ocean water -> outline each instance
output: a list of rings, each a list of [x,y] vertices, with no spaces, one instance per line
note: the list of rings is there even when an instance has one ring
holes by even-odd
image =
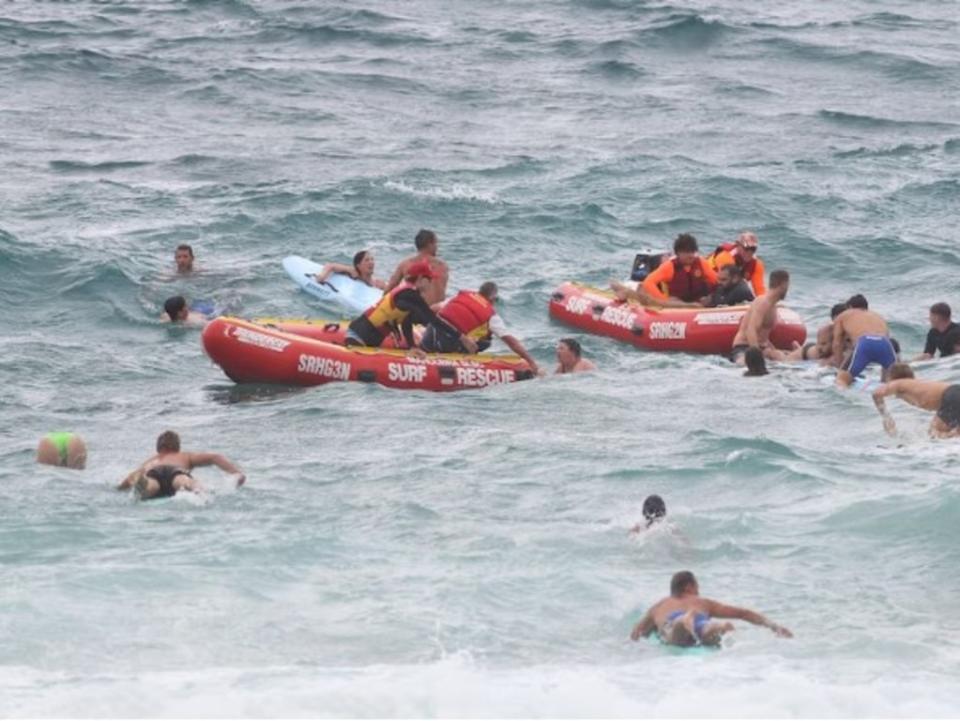
[[[909,355],[920,350],[932,301],[960,302],[953,279],[960,260],[955,228],[960,190],[960,21],[955,2],[830,1],[793,4],[597,0],[310,3],[300,0],[11,3],[0,8],[0,297],[6,310],[0,328],[0,716],[667,716],[955,716],[960,706],[959,445],[925,439],[926,414],[892,403],[902,436],[888,440],[867,395],[825,387],[812,369],[781,369],[764,379],[745,379],[720,358],[646,354],[599,337],[579,336],[599,372],[444,396],[347,384],[300,390],[233,385],[203,354],[198,333],[158,323],[162,300],[178,291],[245,316],[330,316],[285,277],[279,262],[287,254],[345,261],[360,247],[374,250],[382,277],[409,252],[419,227],[436,229],[454,288],[499,281],[505,319],[544,365],[565,330],[546,317],[550,290],[568,278],[598,284],[627,273],[636,249],[667,246],[677,232],[692,231],[706,247],[755,229],[767,267],[791,270],[790,304],[816,329],[832,304],[860,291],[885,315]],[[693,655],[627,639],[632,625],[681,568],[695,571],[705,595],[757,609],[795,631],[791,642],[742,623],[721,652]],[[249,475],[240,491],[214,469],[197,473],[214,491],[208,496],[139,504],[111,489],[169,427],[179,431],[187,449],[223,451]],[[80,431],[90,448],[85,472],[37,467],[32,452],[43,432]],[[631,539],[643,497],[656,491],[667,500],[671,527]],[[172,275],[173,247],[193,243],[200,271],[187,281]],[[960,365],[946,361],[922,367],[923,378],[957,379]]]

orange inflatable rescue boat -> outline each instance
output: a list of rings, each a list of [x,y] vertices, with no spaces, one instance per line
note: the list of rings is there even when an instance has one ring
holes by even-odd
[[[549,313],[552,318],[587,332],[614,338],[648,350],[729,355],[741,319],[748,309],[747,305],[712,308],[655,308],[618,300],[613,292],[571,282],[563,283],[552,295],[549,304]],[[806,338],[806,329],[802,319],[796,312],[778,305],[778,318],[769,337],[776,348],[791,350],[794,342],[802,344]]]
[[[210,358],[221,367],[227,376],[238,383],[271,383],[289,385],[310,386],[339,381],[361,381],[396,388],[443,391],[477,388],[529,379],[534,375],[528,364],[518,356],[496,355],[427,354],[425,359],[413,358],[407,351],[348,347],[289,333],[232,317],[219,317],[207,324],[202,333],[203,346]]]

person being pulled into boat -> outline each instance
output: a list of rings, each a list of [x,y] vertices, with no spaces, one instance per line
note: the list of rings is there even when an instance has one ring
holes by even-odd
[[[145,461],[118,485],[118,490],[126,490],[133,487],[141,500],[174,496],[179,490],[202,491],[203,487],[190,473],[195,467],[215,465],[224,471],[236,475],[237,487],[245,483],[245,476],[231,461],[221,454],[204,452],[182,452],[179,435],[171,429],[160,434],[156,443],[156,454]]]
[[[407,265],[403,282],[387,291],[379,301],[350,323],[346,334],[345,345],[354,346],[380,347],[389,334],[402,334],[409,349],[417,349],[412,329],[415,323],[427,326],[438,322],[437,317],[426,301],[425,296],[434,278],[433,270],[428,262],[422,261]],[[462,333],[459,339],[468,352],[477,352],[476,341]]]
[[[417,253],[401,261],[386,284],[384,291],[390,291],[401,283],[407,275],[409,267],[415,263],[426,262],[432,271],[432,281],[423,294],[428,305],[433,306],[443,301],[446,296],[446,291],[449,273],[447,264],[438,256],[438,236],[433,230],[421,229],[415,236],[415,245]]]
[[[177,323],[187,325],[202,325],[210,319],[208,315],[197,310],[192,310],[188,305],[186,299],[182,296],[174,296],[165,300],[164,307],[164,312],[161,316],[161,322]]]
[[[615,280],[610,280],[610,287],[614,292],[618,300],[623,301],[635,301],[644,306],[653,306],[665,308],[689,308],[702,307],[702,303],[696,302],[691,303],[671,298],[661,298],[655,297],[648,293],[640,286],[634,289],[619,281]]]
[[[715,290],[707,298],[703,304],[707,307],[728,306],[744,304],[752,301],[755,297],[754,293],[744,279],[741,268],[732,262],[718,269],[718,284]]]
[[[324,283],[332,273],[339,273],[347,275],[355,280],[359,280],[367,285],[381,290],[386,288],[386,283],[381,280],[374,278],[375,261],[372,252],[362,249],[353,256],[353,266],[333,262],[325,264],[321,272],[315,276],[318,283]]]
[[[564,374],[591,371],[596,369],[596,365],[589,360],[582,357],[582,348],[580,342],[573,338],[563,338],[557,343],[556,352],[556,356],[558,364],[554,374]]]
[[[743,278],[752,286],[754,294],[758,297],[766,292],[765,281],[765,268],[762,260],[756,255],[758,247],[758,237],[752,232],[747,231],[740,234],[735,243],[722,243],[707,259],[715,269],[719,269],[731,263],[736,264],[742,271]]]
[[[477,291],[462,290],[443,305],[436,313],[437,320],[426,327],[419,346],[427,352],[454,353],[469,353],[487,350],[494,336],[499,338],[517,355],[524,359],[535,374],[540,374],[540,369],[521,342],[507,330],[505,323],[495,309],[494,305],[498,300],[498,286],[493,282],[489,281],[482,284]],[[469,351],[461,340],[464,336],[474,341],[477,351]]]
[[[711,265],[698,254],[699,250],[697,240],[692,234],[679,234],[674,242],[674,256],[664,262],[644,280],[642,288],[648,295],[659,301],[674,298],[689,303],[702,303],[703,299],[711,293],[717,284],[717,274]]]
[[[666,644],[688,647],[696,645],[713,646],[719,645],[724,634],[734,630],[733,623],[717,621],[713,619],[737,619],[768,628],[781,637],[792,638],[792,633],[786,628],[772,622],[759,613],[748,609],[731,606],[700,596],[698,582],[691,571],[681,571],[673,575],[670,585],[670,595],[654,604],[634,627],[630,636],[634,641],[657,632],[662,642]]]

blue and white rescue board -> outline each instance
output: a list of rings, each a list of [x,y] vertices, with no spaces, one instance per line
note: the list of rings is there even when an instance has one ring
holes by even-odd
[[[334,273],[323,283],[317,283],[316,275],[322,271],[323,265],[299,256],[289,256],[283,259],[283,268],[302,290],[323,301],[338,305],[342,308],[356,315],[361,313],[377,302],[382,296],[382,291],[344,274]]]

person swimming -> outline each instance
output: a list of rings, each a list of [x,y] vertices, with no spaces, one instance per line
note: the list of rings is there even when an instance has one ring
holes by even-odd
[[[645,529],[648,529],[655,524],[664,520],[667,514],[665,503],[661,496],[652,493],[643,501],[642,512],[646,524],[642,529],[640,524],[635,525],[629,532],[633,534],[638,533]]]
[[[781,637],[791,638],[792,634],[788,629],[773,622],[757,612],[748,609],[731,606],[700,596],[697,579],[691,571],[680,571],[673,575],[670,585],[670,596],[662,599],[653,605],[631,631],[630,638],[635,641],[648,636],[656,632],[664,644],[689,647],[697,645],[718,646],[724,635],[734,630],[733,624],[728,621],[719,621],[714,619],[739,619],[768,628]]]
[[[352,267],[344,264],[331,262],[326,264],[319,273],[315,276],[318,283],[325,283],[332,273],[344,274],[369,286],[383,290],[386,286],[386,282],[374,278],[375,260],[371,251],[361,250],[353,256]]]
[[[87,454],[87,448],[82,437],[75,433],[69,432],[53,432],[47,434],[40,439],[37,449],[36,461],[41,464],[57,466],[80,470],[84,470]]]
[[[187,300],[182,296],[174,296],[167,299],[164,303],[164,314],[161,315],[161,321],[165,322],[189,325],[202,325],[210,320],[210,315],[188,307]]]

